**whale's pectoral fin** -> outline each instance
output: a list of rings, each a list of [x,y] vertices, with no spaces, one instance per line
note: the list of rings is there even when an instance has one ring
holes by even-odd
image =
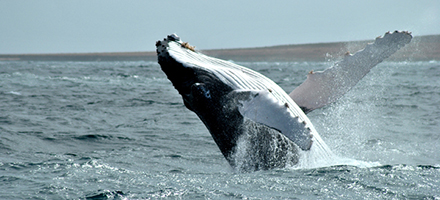
[[[310,150],[312,143],[312,138],[311,131],[304,122],[299,121],[299,118],[292,115],[289,111],[289,104],[284,104],[275,99],[271,93],[267,91],[248,90],[246,91],[234,91],[235,98],[238,102],[238,109],[242,116],[258,123],[263,124],[280,132],[295,143],[299,147],[304,150]]]
[[[411,41],[412,37],[410,33],[406,32],[400,32],[396,31],[393,33],[387,33],[382,37],[376,38],[375,42],[366,46],[364,49],[358,52],[353,55],[347,54],[342,61],[336,63],[331,67],[321,72],[310,72],[307,76],[307,80],[288,95],[307,113],[313,110],[324,106],[335,101],[346,93],[364,77],[370,70],[372,68],[390,56],[405,45]]]

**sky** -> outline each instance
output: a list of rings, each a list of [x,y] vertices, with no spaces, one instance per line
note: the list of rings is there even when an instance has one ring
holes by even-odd
[[[155,42],[174,32],[197,49],[217,49],[271,46],[275,45],[332,42],[373,39],[388,31],[401,30],[409,30],[414,36],[440,34],[440,0],[320,0],[297,1],[265,0],[230,0],[218,1],[196,0],[131,0],[127,1],[105,0],[0,0],[0,54],[57,53],[123,52],[155,51]]]

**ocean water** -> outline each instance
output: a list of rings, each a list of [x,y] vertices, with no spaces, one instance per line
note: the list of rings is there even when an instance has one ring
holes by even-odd
[[[354,88],[336,103],[308,114],[310,119],[326,143],[338,157],[332,165],[307,168],[289,168],[243,173],[233,170],[221,154],[207,130],[195,114],[185,108],[179,95],[155,62],[44,62],[2,61],[0,68],[0,199],[155,199],[160,198],[185,199],[440,199],[440,62],[385,62],[378,65]],[[257,71],[272,79],[288,92],[303,82],[309,70],[321,70],[330,66],[332,62],[258,62],[239,63]]]

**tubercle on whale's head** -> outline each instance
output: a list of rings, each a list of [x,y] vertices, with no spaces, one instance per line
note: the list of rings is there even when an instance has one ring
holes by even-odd
[[[174,33],[172,34],[167,36],[167,39],[170,41],[176,41],[177,42],[181,41],[180,37],[178,36]]]
[[[180,44],[181,47],[187,49],[191,50],[191,51],[195,52],[195,46],[191,46],[188,42],[183,42],[180,38],[180,37],[175,34],[170,34],[172,35],[169,35],[161,41],[160,40],[156,42],[156,52],[159,57],[161,56],[165,56],[166,55],[162,55],[166,52],[170,42],[174,42]]]

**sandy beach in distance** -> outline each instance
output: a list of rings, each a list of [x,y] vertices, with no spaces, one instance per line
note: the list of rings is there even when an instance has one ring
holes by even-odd
[[[266,47],[248,48],[229,49],[197,50],[207,55],[227,60],[240,61],[251,61],[255,62],[268,61],[325,61],[339,58],[347,52],[354,53],[364,48],[369,43],[373,42],[372,39],[367,41],[340,42],[328,43],[307,44],[293,45],[283,45]],[[16,60],[27,61],[143,61],[157,61],[156,52],[117,52],[115,53],[80,53],[58,54],[0,54],[0,61],[12,61]],[[410,44],[406,46],[389,58],[389,60],[398,61],[403,61],[407,60],[412,61],[435,60],[440,60],[440,35],[432,35],[428,36],[422,36],[414,37]]]

